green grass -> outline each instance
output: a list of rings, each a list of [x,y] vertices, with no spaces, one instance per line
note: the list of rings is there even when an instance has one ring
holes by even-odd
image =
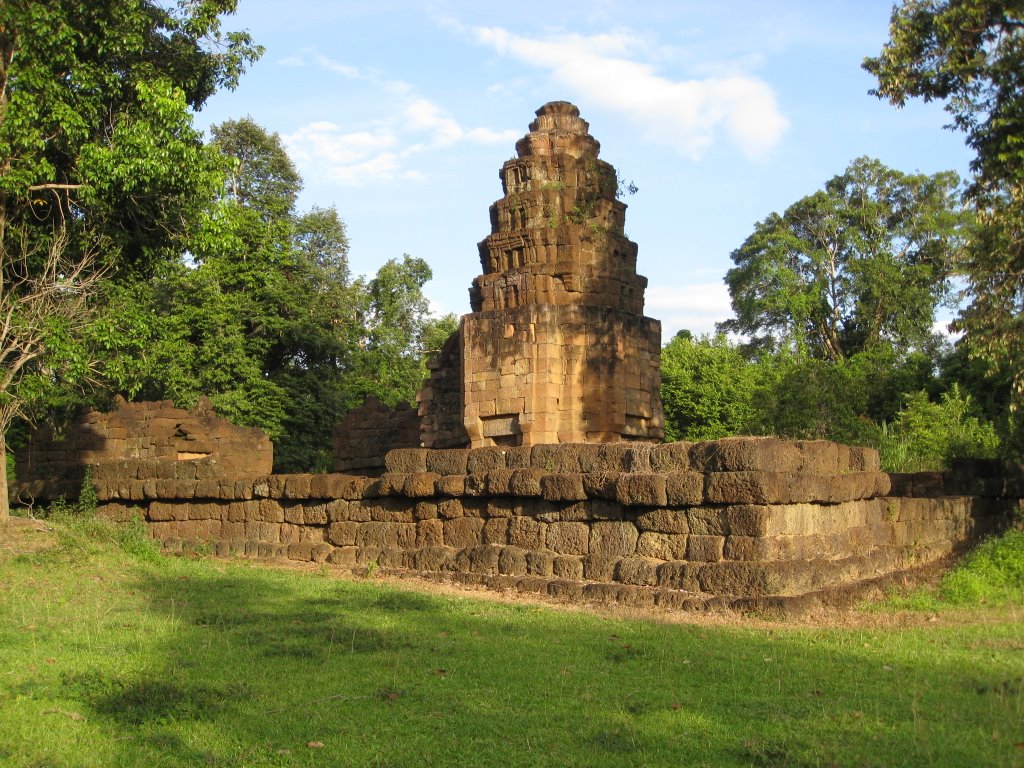
[[[244,562],[157,557],[137,528],[114,535],[102,522],[54,522],[59,544],[50,550],[0,559],[0,766],[144,766],[826,766],[1015,766],[1024,760],[1024,617],[1018,605],[978,612],[966,622],[849,629],[737,621],[723,626],[636,620],[396,589],[374,580],[344,581],[322,574],[277,570]]]
[[[894,593],[879,604],[867,607],[874,610],[886,610],[895,609],[940,611],[971,606],[1024,606],[1024,530],[1010,530],[997,537],[990,537],[979,544],[953,569],[943,575],[937,584]]]

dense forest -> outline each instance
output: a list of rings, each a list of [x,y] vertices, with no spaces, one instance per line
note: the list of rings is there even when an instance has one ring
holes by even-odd
[[[334,207],[297,210],[302,180],[278,137],[249,117],[226,121],[204,135],[193,127],[192,116],[218,89],[231,89],[263,51],[248,35],[222,29],[235,0],[196,0],[172,5],[145,0],[44,3],[9,0],[0,5],[0,429],[9,447],[24,440],[30,424],[62,422],[84,405],[104,406],[117,394],[134,400],[169,399],[187,408],[205,394],[229,420],[262,428],[274,439],[277,470],[322,470],[327,468],[331,426],[371,393],[387,404],[413,400],[429,357],[455,327],[455,317],[431,318],[422,289],[432,272],[423,259],[398,254],[371,277],[350,274],[345,221]],[[977,157],[965,183],[953,173],[907,174],[862,157],[782,212],[769,214],[731,255],[735,265],[725,277],[735,313],[712,338],[680,332],[663,348],[662,389],[669,438],[692,440],[744,433],[823,438],[879,447],[889,469],[938,468],[957,456],[1020,456],[1023,439],[1019,403],[1024,388],[1024,254],[1024,177],[1021,15],[1012,3],[908,1],[894,11],[890,43],[864,66],[879,80],[876,96],[900,105],[908,98],[941,99]],[[953,338],[932,331],[940,310],[956,316]]]

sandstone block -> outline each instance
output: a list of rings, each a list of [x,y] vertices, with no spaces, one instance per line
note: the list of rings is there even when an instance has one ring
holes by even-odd
[[[590,525],[589,551],[594,554],[612,556],[623,556],[635,553],[637,541],[639,536],[636,526],[628,522],[597,521]]]
[[[581,557],[568,555],[559,555],[553,558],[552,567],[552,574],[555,578],[578,581],[583,579],[583,561]]]
[[[668,502],[667,497],[665,476],[647,473],[621,474],[616,481],[616,500],[625,506],[665,506]]]
[[[482,540],[484,544],[506,545],[508,542],[508,536],[509,518],[494,518],[486,520],[482,532]]]
[[[378,496],[385,497],[400,496],[404,494],[405,486],[409,476],[409,473],[385,472],[376,480],[376,492]]]
[[[506,450],[498,447],[472,448],[468,453],[467,462],[467,469],[470,474],[482,474],[495,469],[506,469]]]
[[[546,539],[546,548],[558,554],[577,555],[583,555],[590,552],[590,528],[583,522],[553,522],[547,524]]]
[[[468,497],[478,497],[487,495],[487,485],[486,474],[480,473],[475,473],[466,476],[464,479],[464,494]]]
[[[666,490],[667,504],[673,506],[695,506],[702,503],[704,491],[704,474],[697,472],[677,472],[666,475]]]
[[[582,477],[585,491],[588,497],[612,500],[616,500],[616,483],[621,473],[604,471],[585,474]]]
[[[398,522],[409,523],[415,521],[416,503],[402,497],[386,497],[364,501],[360,505],[361,509],[368,514],[370,520],[382,522]]]
[[[438,503],[434,501],[419,501],[415,506],[413,511],[415,520],[423,520],[436,519],[438,516]]]
[[[498,561],[498,574],[518,576],[526,575],[527,571],[526,551],[520,548],[512,546],[506,546],[501,549]]]
[[[688,511],[672,509],[650,509],[637,514],[636,527],[642,531],[649,531],[673,534],[685,534],[690,532],[688,515]]]
[[[541,551],[529,551],[526,553],[527,571],[530,575],[548,578],[552,576],[555,557],[552,553]]]
[[[705,497],[708,502],[714,504],[766,504],[785,503],[789,500],[793,483],[793,476],[773,472],[753,471],[720,471],[707,474],[705,480]]]
[[[356,536],[356,545],[360,547],[371,547],[409,549],[413,549],[416,543],[417,527],[414,523],[396,523],[372,521],[360,524]]]
[[[421,548],[429,546],[444,546],[444,533],[443,522],[438,519],[420,520],[417,524],[416,548]]]
[[[618,443],[606,443],[599,446],[592,471],[634,472],[645,473],[651,472],[650,455],[653,445],[646,443],[634,443],[620,442]]]
[[[712,507],[698,507],[687,510],[687,516],[689,523],[689,532],[694,534],[724,536],[730,532],[729,515],[728,508]]]
[[[310,497],[310,491],[312,476],[308,474],[297,474],[287,476],[284,487],[283,494],[283,498],[296,499],[306,499]]]
[[[532,468],[521,468],[513,471],[509,485],[509,489],[512,495],[523,497],[538,497],[542,495],[542,491],[540,483],[541,479],[544,475],[543,470]]]
[[[451,519],[463,517],[465,513],[462,500],[457,499],[445,499],[438,503],[438,514],[440,518]]]
[[[498,574],[498,564],[501,553],[502,547],[491,545],[477,545],[463,549],[456,553],[454,563],[457,571],[479,574]]]
[[[445,545],[459,550],[480,544],[484,520],[472,517],[461,517],[453,519],[447,519],[443,521],[443,533]]]
[[[426,471],[436,473],[443,476],[464,475],[468,473],[468,458],[469,452],[465,449],[440,449],[428,451],[425,459]]]
[[[587,495],[583,482],[583,476],[578,473],[546,474],[540,478],[541,493],[543,498],[552,501],[581,501],[586,499]]]
[[[717,562],[722,560],[725,536],[690,534],[688,538],[686,556],[686,560],[701,562]]]
[[[313,504],[304,506],[302,513],[303,523],[307,525],[326,525],[328,522],[329,514],[328,509],[326,504]]]
[[[797,442],[770,437],[736,437],[700,442],[692,446],[690,456],[693,468],[699,471],[706,472],[765,471],[787,473],[799,472],[801,464],[801,452]]]
[[[531,518],[520,516],[515,516],[509,519],[507,533],[509,544],[527,550],[535,550],[544,548],[547,525]]]
[[[368,478],[334,473],[325,476],[326,480],[325,490],[327,498],[350,500],[358,500],[362,498],[365,491],[372,481]]]
[[[656,584],[657,578],[657,562],[640,557],[624,557],[616,564],[615,579],[625,584],[643,586],[650,586]]]
[[[512,494],[511,487],[511,482],[514,470],[504,468],[489,470],[486,474],[486,481],[487,493],[493,496],[507,496]]]
[[[687,534],[676,534],[645,531],[640,533],[637,544],[636,551],[639,556],[647,558],[653,558],[661,560],[686,560]]]
[[[591,553],[583,558],[584,578],[595,581],[608,582],[614,579],[615,571],[620,558],[613,555]]]
[[[337,546],[341,547],[354,546],[356,543],[356,535],[361,523],[349,521],[344,521],[340,522],[334,522],[329,525],[327,529],[327,541]]]
[[[426,465],[428,450],[420,448],[399,448],[389,451],[385,456],[385,467],[388,472],[407,474],[417,472],[427,472]]]
[[[451,569],[454,562],[455,550],[444,546],[429,546],[419,549],[414,555],[413,562],[416,569],[429,572],[438,572]]]
[[[411,498],[428,498],[434,496],[436,484],[441,476],[435,473],[429,472],[418,472],[407,475],[402,491],[402,495]]]
[[[656,445],[651,449],[650,460],[652,470],[657,473],[666,474],[686,473],[691,469],[690,452],[692,443],[681,441]]]
[[[334,565],[348,567],[356,565],[356,556],[357,548],[353,546],[342,546],[334,548],[328,557],[328,562]]]
[[[442,496],[459,497],[465,494],[466,488],[466,475],[443,475],[436,481],[436,491],[437,495]]]

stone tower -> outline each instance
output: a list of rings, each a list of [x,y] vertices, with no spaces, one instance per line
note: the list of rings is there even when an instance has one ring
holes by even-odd
[[[419,399],[423,442],[426,447],[511,445],[663,438],[663,415],[659,392],[660,322],[643,316],[645,278],[636,273],[637,246],[623,234],[626,205],[617,199],[618,184],[614,168],[598,158],[599,146],[574,104],[552,101],[539,109],[528,134],[516,143],[517,158],[507,161],[500,171],[505,196],[490,207],[491,234],[478,245],[483,272],[470,288],[472,313],[463,317],[458,334],[447,345]]]

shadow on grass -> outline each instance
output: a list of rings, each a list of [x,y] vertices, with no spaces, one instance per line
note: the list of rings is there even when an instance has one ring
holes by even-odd
[[[111,679],[85,672],[65,680],[70,693],[123,737],[123,764],[138,764],[142,755],[159,755],[159,765],[561,765],[634,765],[655,764],[794,766],[891,764],[884,756],[899,756],[899,765],[1012,765],[1023,707],[1016,684],[1024,670],[959,653],[955,639],[935,643],[912,632],[883,634],[817,630],[746,630],[622,621],[509,605],[448,599],[392,589],[372,582],[352,582],[231,565],[221,568],[182,562],[171,568],[146,569],[134,588],[173,623],[174,635],[152,641],[146,674]]]

